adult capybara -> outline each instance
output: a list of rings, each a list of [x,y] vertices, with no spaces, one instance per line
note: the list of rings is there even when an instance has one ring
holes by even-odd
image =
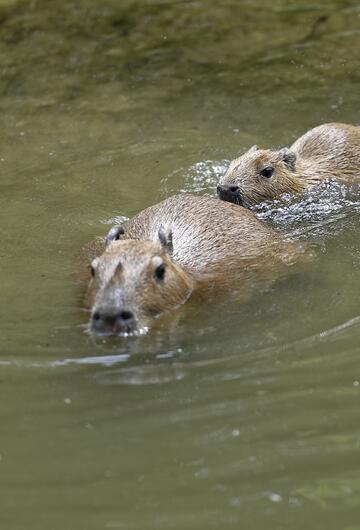
[[[292,265],[303,252],[302,245],[284,241],[269,227],[257,219],[253,212],[228,203],[224,204],[212,197],[183,194],[171,197],[141,212],[125,224],[111,229],[108,235],[104,252],[91,262],[91,279],[88,292],[91,309],[90,330],[100,334],[126,334],[146,330],[156,317],[183,304],[193,292],[204,293],[217,287],[221,289],[230,288],[244,294],[261,283],[274,280],[286,266]]]
[[[242,156],[232,161],[226,173],[221,179],[217,190],[220,199],[248,207],[263,201],[277,199],[285,193],[292,194],[302,192],[327,179],[335,179],[341,182],[346,182],[352,179],[360,177],[360,128],[355,126],[337,123],[322,125],[312,129],[298,139],[291,147],[278,150],[262,150],[254,146]]]

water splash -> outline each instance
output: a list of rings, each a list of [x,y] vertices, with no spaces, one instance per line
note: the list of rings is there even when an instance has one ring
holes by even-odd
[[[324,181],[320,185],[304,194],[300,199],[291,195],[285,194],[279,200],[263,202],[255,207],[254,210],[259,219],[269,222],[280,228],[296,228],[302,225],[305,231],[309,228],[323,226],[347,217],[352,214],[360,212],[360,206],[359,185],[349,187],[334,181]]]
[[[191,166],[187,169],[182,168],[175,171],[162,179],[162,193],[165,197],[170,193],[193,193],[210,192],[214,193],[217,184],[221,176],[225,173],[230,162],[231,161],[225,159],[220,161],[210,160],[201,161]],[[179,185],[179,177],[181,181]]]
[[[119,215],[108,219],[103,219],[99,221],[102,223],[108,225],[121,225],[127,221],[129,220],[129,218],[123,215]]]

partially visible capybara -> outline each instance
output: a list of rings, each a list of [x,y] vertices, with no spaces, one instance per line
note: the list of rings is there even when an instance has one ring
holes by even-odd
[[[232,161],[226,173],[220,180],[217,190],[220,199],[238,204],[246,207],[250,207],[263,201],[277,199],[282,195],[286,193],[292,194],[302,192],[327,179],[335,179],[341,182],[346,182],[356,178],[360,178],[360,128],[355,126],[337,123],[322,125],[312,129],[298,139],[291,147],[278,150],[262,150],[254,146],[242,156]]]
[[[113,227],[108,234],[105,251],[93,260],[91,266],[92,278],[88,288],[89,302],[92,308],[89,330],[99,334],[124,334],[142,331],[148,328],[154,318],[184,303],[193,292],[205,292],[216,287],[232,289],[245,294],[261,282],[274,280],[286,266],[292,265],[303,252],[302,245],[284,241],[269,227],[257,219],[252,212],[229,203],[223,204],[215,198],[184,194],[171,197],[141,212],[123,226]]]

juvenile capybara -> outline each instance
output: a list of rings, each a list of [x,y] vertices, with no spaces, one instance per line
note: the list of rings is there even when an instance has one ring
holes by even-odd
[[[259,282],[274,280],[286,266],[292,265],[303,252],[302,245],[284,241],[269,227],[257,219],[253,212],[228,203],[224,204],[212,197],[183,194],[171,197],[141,212],[125,224],[111,229],[108,235],[104,252],[92,261],[90,282],[88,292],[91,309],[90,330],[99,334],[125,334],[144,331],[149,327],[154,318],[183,304],[193,292],[203,293],[218,287],[245,293]]]
[[[360,178],[360,128],[355,126],[337,123],[322,125],[312,129],[298,139],[291,147],[278,150],[263,150],[254,146],[242,156],[232,161],[226,173],[220,180],[217,190],[220,199],[244,206],[249,207],[266,200],[278,199],[284,193],[295,194],[307,190],[326,179],[334,179],[341,182],[347,182],[355,178]]]

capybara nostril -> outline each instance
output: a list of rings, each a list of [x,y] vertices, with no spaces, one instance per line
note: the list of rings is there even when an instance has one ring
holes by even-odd
[[[128,321],[134,320],[134,315],[131,311],[123,310],[125,311],[121,311],[118,316],[119,316],[119,318],[125,322],[130,322]]]
[[[220,199],[224,200],[225,199],[226,201],[226,197],[228,196],[228,186],[218,185],[217,188],[217,194]]]
[[[233,185],[234,186],[229,186],[229,188],[228,189],[230,193],[235,194],[239,192],[239,186]]]
[[[92,318],[94,321],[98,321],[100,320],[101,316],[99,312],[95,312],[92,317]]]

